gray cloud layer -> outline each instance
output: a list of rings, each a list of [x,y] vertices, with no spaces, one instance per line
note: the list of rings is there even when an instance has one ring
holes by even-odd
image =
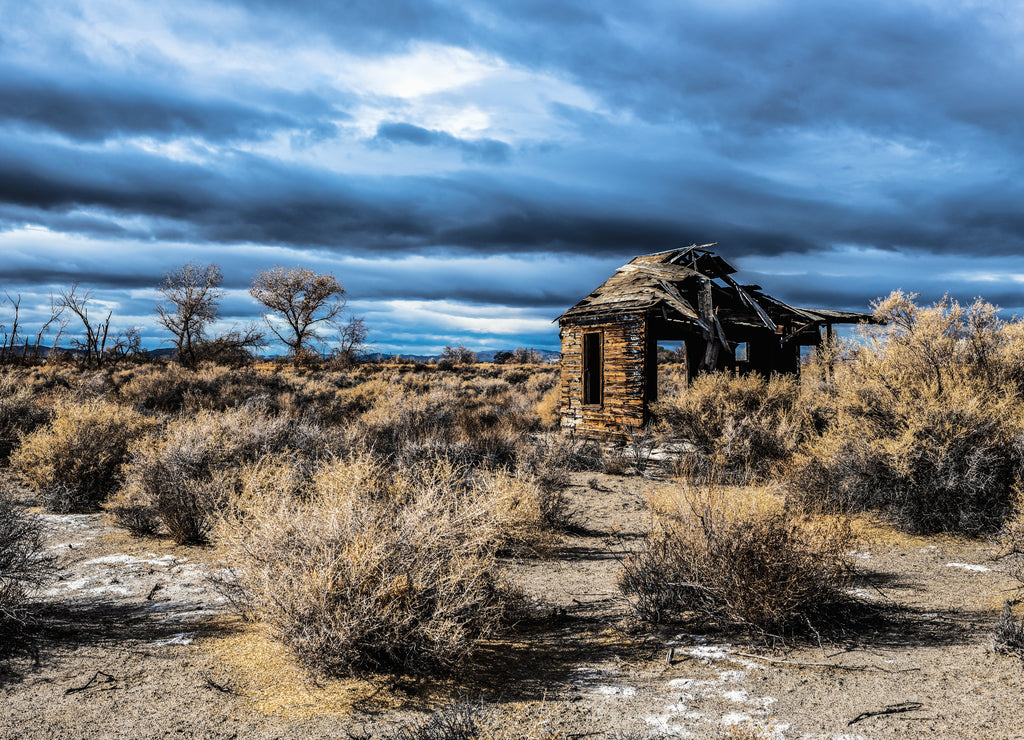
[[[561,254],[625,261],[632,254],[715,240],[729,257],[842,254],[849,248],[1012,259],[1024,253],[1024,100],[1023,27],[1012,3],[740,3],[486,2],[273,3],[257,0],[183,5],[179,14],[134,4],[135,24],[106,31],[97,6],[84,2],[8,8],[0,32],[0,230],[11,233],[30,227],[103,241],[204,246],[259,245],[369,257]],[[473,285],[414,280],[367,287],[367,298],[449,298],[553,309],[594,287],[566,274],[564,286],[537,291],[500,273]],[[387,75],[358,78],[358,64],[434,48],[458,48],[487,72],[402,95]],[[5,264],[4,281],[31,284],[77,279],[121,287],[151,285],[152,274],[96,270],[77,273],[51,264]],[[829,305],[854,302],[842,282],[807,284],[779,278],[791,301]],[[896,287],[882,274],[855,284],[867,299]],[[297,79],[274,73],[295,58],[315,54]],[[1024,305],[1009,285],[997,291],[1007,305]],[[974,288],[950,277],[953,292]],[[182,260],[169,248],[167,267]]]

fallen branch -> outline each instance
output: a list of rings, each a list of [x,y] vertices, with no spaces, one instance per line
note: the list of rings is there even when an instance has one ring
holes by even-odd
[[[879,716],[915,711],[923,707],[922,702],[904,702],[902,703],[888,706],[884,709],[875,711],[864,712],[848,722],[848,727],[864,719]]]
[[[117,681],[115,677],[103,671],[97,671],[85,684],[79,687],[73,687],[66,690],[64,695],[68,695],[84,691],[96,685],[113,683]],[[101,680],[99,680],[101,676],[105,677]]]
[[[206,685],[210,688],[217,690],[223,693],[234,694],[237,692],[229,684],[222,685],[207,677],[206,680]]]

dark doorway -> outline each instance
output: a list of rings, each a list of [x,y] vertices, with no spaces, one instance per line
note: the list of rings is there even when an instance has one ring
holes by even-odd
[[[602,367],[602,334],[598,332],[588,332],[583,335],[583,405],[602,405],[603,372]]]

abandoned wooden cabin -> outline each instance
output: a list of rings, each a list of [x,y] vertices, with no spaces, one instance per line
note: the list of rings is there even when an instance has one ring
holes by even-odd
[[[657,399],[657,342],[683,341],[688,375],[717,370],[763,373],[799,373],[801,346],[817,346],[833,334],[833,325],[871,320],[871,314],[823,309],[796,308],[762,292],[759,285],[740,285],[732,277],[736,270],[709,249],[710,244],[639,256],[617,270],[605,283],[558,318],[561,340],[561,425],[586,434],[622,436],[627,429],[640,427],[649,420],[650,404]]]

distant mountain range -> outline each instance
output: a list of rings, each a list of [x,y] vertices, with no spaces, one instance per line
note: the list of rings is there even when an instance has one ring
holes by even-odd
[[[441,354],[426,355],[395,352],[393,353],[367,353],[363,356],[371,360],[385,359],[389,357],[422,362],[436,362],[441,358]],[[480,362],[492,362],[497,354],[501,352],[512,352],[512,348],[503,350],[483,350],[474,352]],[[560,358],[560,352],[552,350],[535,348],[536,351],[546,363]]]

